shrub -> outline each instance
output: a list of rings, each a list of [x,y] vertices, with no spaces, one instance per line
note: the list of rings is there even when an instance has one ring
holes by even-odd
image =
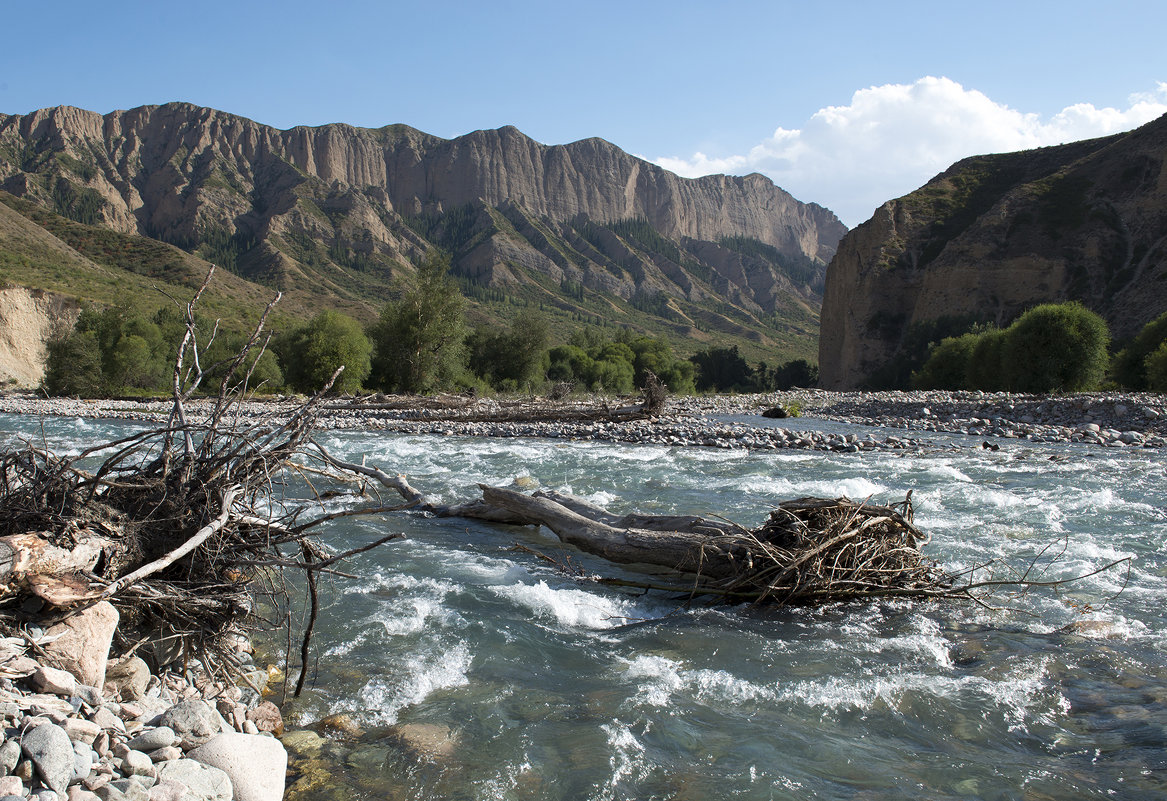
[[[1005,331],[998,329],[990,329],[980,334],[970,355],[965,378],[965,386],[969,389],[986,391],[986,392],[1007,390],[1003,367]]]
[[[319,314],[305,326],[295,331],[280,343],[282,362],[286,367],[286,379],[289,385],[298,391],[308,393],[320,390],[339,366],[344,365],[345,369],[331,390],[338,393],[358,392],[369,374],[372,345],[356,320],[337,311],[326,311]]]
[[[44,380],[45,390],[52,396],[98,397],[106,393],[99,342],[94,331],[75,331],[62,338],[49,342],[47,348],[46,372]]]
[[[1167,341],[1163,341],[1154,352],[1147,356],[1144,363],[1147,386],[1152,392],[1167,393]]]
[[[1082,391],[1095,388],[1101,383],[1108,365],[1109,332],[1104,319],[1076,302],[1059,304],[1043,304],[1027,311],[1007,329],[1002,349],[1005,383],[1014,391],[1042,393],[1057,391]]]
[[[970,333],[959,337],[947,337],[933,347],[929,357],[922,367],[911,375],[911,386],[915,389],[939,389],[952,390],[965,388],[972,355],[979,340],[979,335]]]
[[[516,391],[536,380],[541,369],[549,331],[545,318],[532,310],[526,310],[517,316],[507,329],[498,331],[482,329],[475,330],[467,340],[466,347],[468,353],[470,370],[477,376],[488,381],[497,388],[506,391]]]
[[[1167,342],[1167,312],[1145,325],[1129,345],[1116,355],[1113,365],[1113,373],[1115,381],[1125,387],[1137,390],[1149,388],[1149,377],[1146,371],[1148,357],[1159,348],[1162,343]]]

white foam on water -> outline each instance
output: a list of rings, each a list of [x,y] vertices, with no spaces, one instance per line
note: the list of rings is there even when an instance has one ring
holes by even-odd
[[[802,495],[830,498],[845,496],[854,500],[862,500],[870,496],[879,496],[889,492],[890,488],[882,484],[876,483],[864,477],[852,477],[852,478],[805,481],[792,484],[792,491]]]
[[[611,772],[605,787],[600,788],[599,793],[591,797],[597,801],[630,797],[618,788],[624,781],[637,782],[646,780],[650,773],[650,768],[645,759],[645,748],[628,725],[614,719],[612,722],[601,726],[607,738],[607,744],[610,752],[609,763]]]
[[[681,662],[658,655],[642,655],[629,660],[622,677],[638,685],[634,703],[640,707],[669,708],[678,696],[686,696],[696,701],[714,706],[775,700],[774,689],[737,677],[726,670],[686,669]]]
[[[387,605],[382,611],[373,617],[380,625],[387,636],[402,636],[420,633],[435,624],[447,624],[457,617],[438,599],[422,597],[404,598],[397,603]]]
[[[775,497],[783,500],[795,493],[795,483],[783,477],[758,477],[744,480],[727,479],[719,483],[721,487],[727,489],[740,489],[747,494],[765,497]]]
[[[605,630],[656,615],[650,610],[641,609],[629,601],[572,588],[552,588],[544,580],[533,584],[496,585],[490,589],[499,596],[529,610],[535,617],[551,620],[564,627],[597,630]]]
[[[589,503],[605,508],[620,499],[620,495],[601,490],[581,496],[581,498]]]
[[[779,700],[826,710],[849,709],[867,711],[879,704],[895,709],[907,695],[933,696],[954,701],[968,694],[976,694],[988,700],[1009,721],[1011,729],[1022,726],[1029,715],[1043,717],[1049,708],[1059,711],[1068,710],[1068,701],[1045,682],[1045,660],[1040,660],[1033,664],[1020,667],[997,680],[981,676],[963,676],[915,671],[873,676],[832,676],[821,679],[805,680],[781,687],[778,694]]]
[[[928,662],[938,667],[947,669],[953,666],[948,641],[941,635],[939,623],[931,619],[921,618],[916,621],[917,632],[912,634],[888,637],[877,637],[869,641],[875,652],[879,653],[891,651],[922,657]]]
[[[936,463],[927,465],[927,472],[933,476],[943,479],[948,479],[960,482],[970,483],[974,480],[964,472],[951,464],[947,463]]]
[[[324,656],[329,658],[346,656],[361,646],[368,640],[368,636],[367,632],[362,631],[355,636],[347,640],[339,642],[325,650]]]
[[[423,701],[436,691],[469,684],[468,672],[472,663],[472,656],[467,643],[461,642],[452,647],[412,653],[403,664],[389,666],[389,670],[367,682],[357,695],[356,699],[346,705],[353,711],[364,711],[380,724],[389,725],[395,724],[401,710]]]

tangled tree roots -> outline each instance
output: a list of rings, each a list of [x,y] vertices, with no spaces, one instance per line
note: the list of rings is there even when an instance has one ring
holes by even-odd
[[[50,623],[100,599],[112,602],[122,615],[121,635],[135,631],[144,638],[179,644],[178,655],[200,659],[207,671],[233,678],[238,658],[229,635],[262,622],[253,611],[255,594],[286,597],[282,571],[290,567],[305,572],[312,610],[304,635],[305,651],[315,616],[315,575],[349,554],[331,555],[310,535],[314,527],[340,515],[386,511],[383,506],[368,502],[358,510],[326,514],[315,498],[276,497],[288,470],[313,468],[292,463],[303,455],[316,412],[339,371],[318,395],[290,414],[236,424],[231,409],[247,393],[251,370],[263,348],[263,318],[240,353],[229,361],[215,403],[195,421],[187,412],[187,402],[210,370],[224,366],[200,363],[215,332],[199,347],[193,306],[211,278],[211,273],[187,308],[187,332],[178,352],[173,383],[174,405],[167,426],[94,447],[72,458],[60,458],[32,445],[0,456],[0,623],[11,630],[29,619]],[[367,548],[400,536],[392,533]]]
[[[905,595],[941,591],[953,585],[949,578],[921,555],[920,547],[929,540],[913,526],[910,495],[895,508],[851,501],[845,498],[833,500],[804,498],[781,503],[767,522],[754,531],[739,535],[748,554],[739,573],[723,584],[728,595],[783,604],[812,604],[883,595]]]

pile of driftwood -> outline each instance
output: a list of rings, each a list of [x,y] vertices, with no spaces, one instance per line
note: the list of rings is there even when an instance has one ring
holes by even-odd
[[[0,634],[14,633],[26,624],[49,625],[103,599],[114,604],[121,616],[119,636],[140,636],[140,642],[168,642],[169,659],[198,659],[210,675],[235,680],[240,661],[231,636],[263,622],[255,612],[257,594],[286,599],[285,569],[302,570],[314,595],[315,577],[348,554],[333,554],[311,536],[319,525],[344,514],[385,512],[379,505],[365,503],[361,509],[328,513],[316,498],[286,498],[280,489],[309,442],[315,415],[336,374],[322,392],[289,415],[239,421],[232,409],[248,393],[252,369],[267,343],[264,327],[270,304],[244,347],[226,365],[203,362],[217,331],[198,331],[193,310],[214,270],[186,307],[187,328],[175,361],[172,411],[166,425],[87,449],[76,456],[60,457],[31,442],[0,456]],[[214,404],[195,419],[187,412],[188,403],[207,375],[225,369]],[[391,533],[368,548],[401,536]]]

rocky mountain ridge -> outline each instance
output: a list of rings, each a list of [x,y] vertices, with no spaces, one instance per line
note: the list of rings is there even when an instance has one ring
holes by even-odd
[[[1128,338],[1167,308],[1167,115],[1133,131],[1104,138],[1029,151],[963,159],[911,194],[884,204],[872,218],[846,235],[827,271],[821,320],[820,382],[827,389],[903,387],[914,362],[928,342],[963,332],[976,322],[1006,326],[1026,309],[1043,302],[1076,300],[1105,317],[1116,339]]]
[[[348,302],[380,303],[431,245],[452,252],[454,269],[475,297],[519,294],[566,309],[577,308],[586,294],[596,310],[615,299],[672,322],[681,335],[703,331],[739,335],[764,343],[769,329],[787,327],[786,344],[814,340],[824,268],[845,228],[829,210],[799,202],[761,175],[683,179],[597,138],[556,146],[540,145],[510,126],[445,140],[402,125],[367,130],[341,124],[280,130],[216,110],[174,103],[104,114],[63,106],[19,116],[0,115],[0,188],[76,220],[175,244],[247,277],[278,287],[311,286]]]

